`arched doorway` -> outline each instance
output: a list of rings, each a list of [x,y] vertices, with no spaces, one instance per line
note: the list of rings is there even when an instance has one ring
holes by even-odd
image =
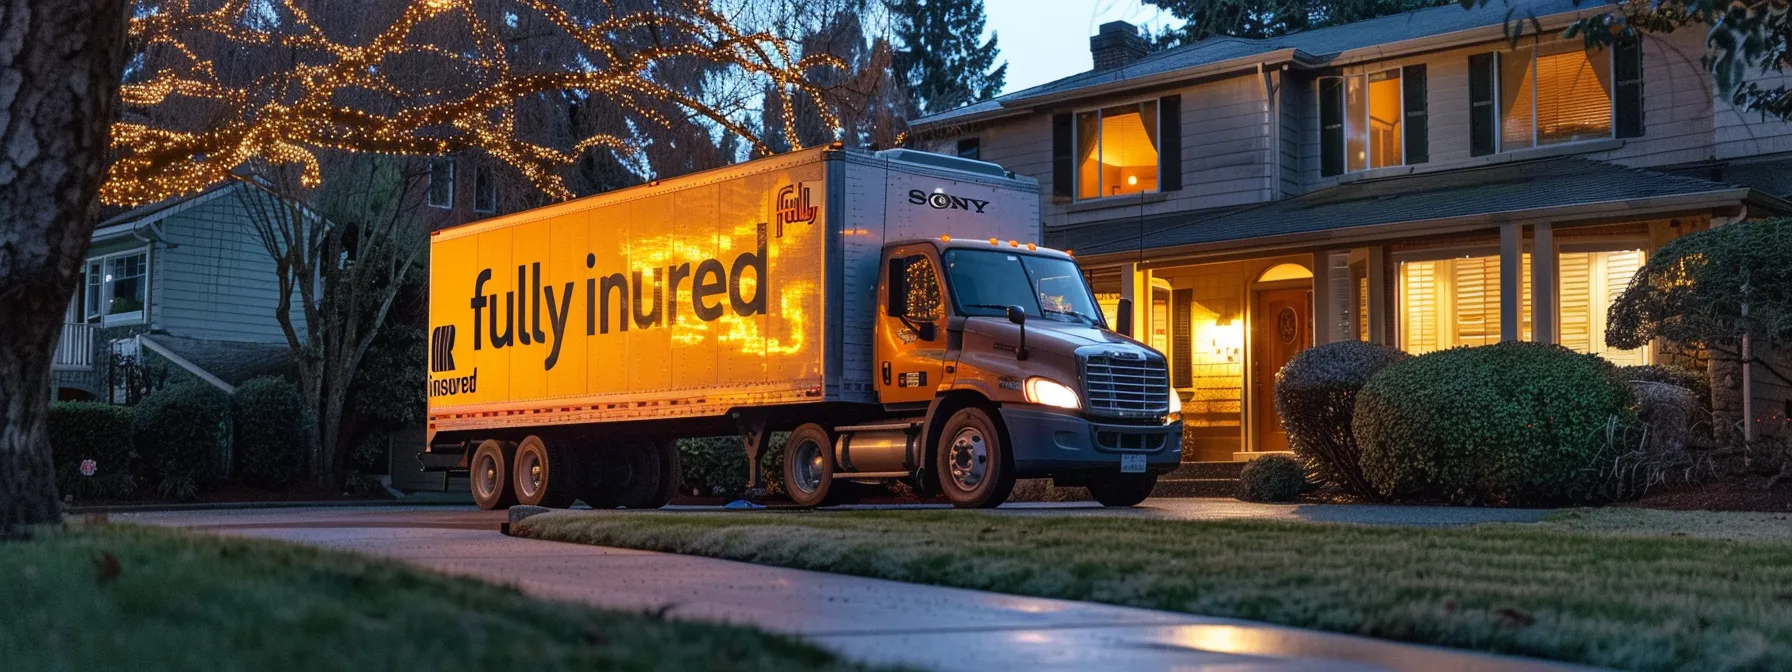
[[[1312,315],[1312,271],[1301,264],[1282,263],[1265,270],[1252,285],[1252,344],[1253,410],[1256,417],[1255,450],[1261,452],[1289,451],[1290,446],[1274,402],[1275,375],[1296,354],[1310,346],[1313,342]]]

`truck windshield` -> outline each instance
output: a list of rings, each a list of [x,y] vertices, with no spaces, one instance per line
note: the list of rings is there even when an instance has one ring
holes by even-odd
[[[1005,316],[1008,305],[1020,306],[1030,318],[1041,318],[1098,327],[1106,326],[1080,271],[1073,261],[1061,258],[997,251],[955,249],[947,251],[943,258],[947,271],[950,292],[958,314],[969,316]]]

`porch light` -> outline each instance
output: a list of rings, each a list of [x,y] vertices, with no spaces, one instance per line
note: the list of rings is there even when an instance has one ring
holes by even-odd
[[[1047,378],[1039,377],[1030,377],[1025,384],[1026,396],[1029,402],[1044,405],[1075,410],[1080,410],[1080,401],[1076,392],[1067,386]]]
[[[1136,175],[1128,176],[1127,181],[1129,186],[1136,186],[1138,182],[1138,179]]]

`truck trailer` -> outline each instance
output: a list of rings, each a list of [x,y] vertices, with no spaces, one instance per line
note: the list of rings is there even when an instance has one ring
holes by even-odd
[[[1017,478],[1052,478],[1061,485],[1086,486],[1103,505],[1130,506],[1147,497],[1160,474],[1181,463],[1181,422],[1164,355],[1129,337],[1130,307],[1123,305],[1111,330],[1072,256],[1040,247],[1039,184],[989,163],[907,150],[868,152],[829,146],[788,153],[441,230],[431,236],[428,439],[419,457],[424,469],[467,473],[478,506],[489,509],[517,503],[564,508],[581,499],[594,508],[656,508],[678,491],[680,438],[740,435],[749,465],[749,488],[763,493],[759,459],[773,432],[787,432],[783,470],[789,497],[803,507],[845,502],[858,484],[900,480],[966,508],[1003,503]]]

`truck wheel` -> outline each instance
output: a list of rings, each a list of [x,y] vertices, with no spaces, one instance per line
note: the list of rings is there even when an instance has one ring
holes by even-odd
[[[675,440],[665,439],[655,439],[650,441],[652,448],[650,452],[656,455],[657,487],[645,501],[641,502],[642,506],[629,508],[661,508],[668,504],[677,493],[682,481],[682,459]]]
[[[676,493],[680,480],[680,462],[675,442],[668,440],[632,438],[603,445],[590,452],[587,458],[586,476],[578,496],[594,509],[628,508],[632,509],[664,507]]]
[[[817,424],[811,423],[800,426],[790,434],[786,442],[783,469],[786,489],[794,503],[800,506],[811,507],[832,504],[847,484],[834,481],[836,468],[832,433]]]
[[[521,504],[557,508],[568,508],[573,503],[580,470],[568,454],[562,442],[558,440],[550,446],[537,436],[530,435],[515,448],[513,482],[516,501]]]
[[[1093,498],[1104,506],[1113,507],[1129,507],[1137,505],[1149,496],[1155,487],[1157,480],[1157,474],[1130,474],[1105,473],[1091,476],[1087,486]]]
[[[1005,501],[1013,488],[1015,479],[1010,454],[995,423],[983,409],[973,407],[959,410],[951,416],[943,430],[936,454],[936,467],[942,492],[957,508],[995,508]]]
[[[469,473],[470,489],[477,505],[483,510],[506,508],[516,503],[516,497],[511,482],[510,471],[517,446],[512,442],[489,439],[482,442],[476,450],[470,463]]]

